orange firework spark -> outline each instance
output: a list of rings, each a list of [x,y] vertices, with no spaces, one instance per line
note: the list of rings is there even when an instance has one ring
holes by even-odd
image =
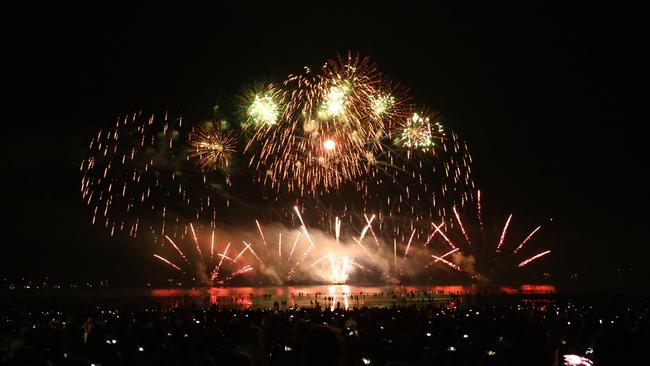
[[[537,259],[550,253],[551,251],[552,250],[549,250],[545,251],[535,255],[534,256],[527,259],[518,264],[518,267],[523,267],[527,265],[531,262]]]
[[[182,273],[185,273],[180,267],[163,257],[157,254],[153,254],[154,257],[162,261],[168,265]]]
[[[512,218],[512,214],[510,214],[505,224],[499,241],[496,250],[498,252],[500,252],[502,246],[504,241],[509,224]]]

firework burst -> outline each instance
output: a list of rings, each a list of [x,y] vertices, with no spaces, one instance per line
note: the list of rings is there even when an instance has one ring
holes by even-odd
[[[480,191],[478,191],[476,205],[476,213],[464,217],[456,206],[452,208],[454,216],[444,220],[438,225],[434,225],[428,241],[435,242],[435,237],[442,244],[451,246],[455,249],[447,254],[455,253],[452,256],[456,265],[463,266],[463,262],[469,264],[461,270],[475,278],[481,280],[487,280],[509,275],[513,269],[521,269],[551,253],[551,249],[537,252],[525,244],[533,240],[535,235],[542,227],[538,226],[517,241],[512,239],[510,234],[513,215],[509,215],[502,224],[494,223],[493,227],[497,228],[494,232],[488,231],[484,228],[479,209],[480,205]]]
[[[247,111],[248,123],[254,126],[272,126],[277,124],[281,114],[281,108],[279,102],[274,97],[273,92],[266,94],[254,94]]]
[[[196,164],[203,169],[215,169],[228,167],[232,155],[236,150],[236,138],[231,130],[223,131],[210,122],[200,127],[194,128],[190,134],[190,144],[192,148],[191,157],[197,158]]]
[[[304,74],[290,75],[280,89],[270,85],[265,93],[266,102],[262,103],[260,95],[254,95],[249,102],[247,129],[251,138],[245,149],[252,154],[251,162],[261,174],[260,180],[277,191],[316,195],[338,189],[346,182],[352,181],[368,173],[372,165],[366,163],[369,157],[381,155],[380,141],[389,138],[392,121],[403,108],[404,98],[391,94],[389,89],[400,90],[387,85],[374,64],[366,58],[350,55],[334,60],[327,61],[317,74],[306,68]],[[261,116],[277,116],[277,105],[285,105],[275,123],[260,123],[269,119]]]
[[[418,150],[425,152],[429,151],[433,151],[437,141],[441,140],[444,136],[444,130],[442,124],[438,121],[430,121],[437,116],[431,116],[425,112],[418,113],[416,112],[400,126],[398,134],[397,143],[409,149]]]
[[[329,60],[317,71],[308,68],[302,73],[289,76],[281,86],[269,85],[265,91],[250,94],[244,127],[249,137],[245,150],[250,156],[250,164],[257,173],[258,182],[272,189],[277,210],[283,212],[288,223],[292,224],[292,207],[297,200],[317,208],[319,223],[325,225],[329,217],[348,217],[350,227],[364,225],[363,212],[377,212],[379,226],[393,229],[393,234],[402,240],[416,228],[415,240],[426,237],[429,224],[436,217],[448,215],[446,210],[454,204],[462,206],[472,199],[474,186],[471,175],[471,157],[465,143],[453,132],[444,130],[437,114],[420,108],[416,114],[405,89],[388,80],[369,59],[349,54],[334,60]],[[258,104],[262,95],[269,99],[266,105],[283,106],[276,124],[262,123],[249,112]]]
[[[115,124],[102,129],[91,139],[88,149],[88,157],[81,162],[81,197],[92,210],[91,223],[106,227],[111,236],[124,232],[133,237],[138,237],[143,231],[152,235],[154,242],[163,243],[166,235],[173,235],[179,230],[183,230],[189,219],[207,221],[213,228],[216,223],[217,211],[225,209],[229,204],[226,192],[230,178],[221,171],[213,169],[196,169],[189,156],[197,150],[187,145],[188,137],[184,131],[182,118],[170,119],[166,114],[161,117],[152,116],[147,117],[140,113],[117,119]],[[202,136],[205,144],[221,143],[222,149],[206,146],[200,160],[216,163],[232,152],[233,137],[213,130],[200,128],[195,131],[194,137]]]

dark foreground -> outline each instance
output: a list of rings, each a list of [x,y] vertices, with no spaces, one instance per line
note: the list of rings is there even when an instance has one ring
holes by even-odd
[[[90,305],[60,308],[53,305],[32,305],[2,304],[0,323],[0,364],[17,365],[340,365],[564,365],[564,355],[586,356],[596,365],[647,364],[650,339],[648,331],[648,299],[631,297],[621,298],[513,298],[506,301],[473,296],[397,307],[344,309],[333,306],[292,308],[282,300],[268,309],[246,309],[192,304],[171,308],[157,306],[119,307],[108,305]]]

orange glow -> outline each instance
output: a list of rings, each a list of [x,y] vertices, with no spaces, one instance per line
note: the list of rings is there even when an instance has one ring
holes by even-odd
[[[548,293],[555,293],[556,291],[555,286],[551,285],[523,285],[522,284],[521,289],[523,293],[533,293],[537,294]]]

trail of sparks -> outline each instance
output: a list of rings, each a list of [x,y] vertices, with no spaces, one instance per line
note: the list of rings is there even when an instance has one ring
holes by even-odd
[[[301,224],[301,228],[303,231],[306,237],[310,243],[311,244],[310,248],[313,247],[315,247],[315,245],[311,239],[311,238],[308,232],[301,215],[299,211],[297,206],[294,206],[294,209],[298,216],[300,220]]]
[[[444,263],[450,267],[458,271],[461,271],[462,273],[462,268],[459,266],[453,263],[448,261],[445,259],[444,258],[433,255],[430,255],[434,258]]]
[[[423,245],[425,247],[428,245],[438,231],[438,227],[436,227],[435,223],[432,222],[432,225],[434,228],[430,235],[427,238]]]
[[[296,236],[296,238],[293,245],[289,255],[287,261],[291,261],[290,260],[294,251],[296,247],[301,234],[301,232],[298,232]]]
[[[220,254],[216,254],[220,257],[222,257],[231,261],[232,261],[234,260],[226,255],[219,253]]]
[[[224,282],[227,281],[228,281],[244,273],[246,273],[251,271],[254,269],[249,265],[247,265],[242,268],[234,272],[225,278],[224,277]]]
[[[394,258],[394,267],[395,275],[397,272],[397,248],[396,239],[393,240]]]
[[[459,248],[455,248],[457,249],[454,249],[450,251],[439,257],[440,258],[442,259],[443,258],[459,250]],[[432,263],[438,262],[441,259],[437,259]]]
[[[302,256],[291,269],[288,273],[288,279],[290,280],[295,272],[295,268],[304,260],[314,247],[313,246],[309,246]]]
[[[244,241],[242,241],[246,246],[249,250],[261,264],[262,263],[264,262],[261,259],[252,248],[250,244]]]
[[[340,245],[339,240],[340,236],[341,220],[338,218],[340,217],[335,217],[335,237],[337,245]]]
[[[542,227],[540,226],[539,226],[531,232],[521,243],[514,251],[515,254],[522,248],[527,241],[531,239],[531,237]]]
[[[501,251],[501,247],[504,241],[506,235],[507,229],[511,220],[512,216],[512,214],[510,214],[504,226],[499,242],[496,249],[497,253],[498,253]]]
[[[405,259],[407,255],[413,238],[416,232],[416,229],[413,230],[408,242],[403,258]]]
[[[189,264],[189,261],[185,255],[178,247],[175,243],[169,236],[165,235],[165,238],[170,242],[177,252],[178,252],[185,262]]]
[[[213,261],[214,249],[214,230],[212,230],[211,240],[210,253],[210,263],[211,265]]]
[[[370,252],[369,252],[365,246],[363,246],[361,242],[355,238],[353,236],[353,239],[364,251],[369,257],[369,258],[373,259],[373,257]]]
[[[193,238],[195,243],[196,249],[201,258],[203,259],[202,251],[201,251],[199,243],[192,223],[189,224],[192,232]]]
[[[369,220],[366,214],[364,212],[364,216],[368,224],[371,234],[372,235],[378,249],[379,249],[380,245],[376,235],[371,224],[372,219],[374,219],[374,214],[370,220]]]
[[[341,273],[341,282],[342,282],[346,281],[348,277],[347,273],[348,263],[348,258],[346,255],[343,260],[343,263]]]
[[[175,269],[184,274],[185,273],[180,267],[163,257],[157,254],[153,254],[154,257],[157,258],[170,266]]]
[[[218,276],[220,267],[221,267],[223,260],[226,256],[226,254],[229,248],[230,244],[231,243],[228,243],[223,253],[217,266],[213,272],[214,274],[213,278],[214,277]]]
[[[457,248],[457,246],[453,244],[453,243],[445,234],[441,229],[444,225],[444,219],[439,225],[435,225],[435,223],[432,223],[435,228],[435,229],[432,235],[431,236],[432,239],[436,232],[440,232],[440,233],[445,240],[450,246],[453,249]]]
[[[361,269],[366,270],[368,270],[365,267],[348,258],[349,257],[346,257],[346,261],[351,264]]]
[[[268,251],[268,246],[264,236],[263,232],[259,223],[258,220],[255,220],[256,224],[263,242],[264,245],[267,249]]]
[[[282,234],[280,231],[279,235],[278,244],[278,260],[282,259],[281,258],[282,250]]]
[[[306,226],[302,225],[301,228],[305,236],[309,242],[310,243],[310,247],[308,248],[314,248],[316,247],[309,234],[307,230]]]
[[[233,262],[236,262],[247,249],[250,249],[250,245],[249,245],[244,242],[245,246],[238,255],[234,258]]]
[[[463,225],[457,210],[455,205],[453,208],[453,210],[454,214],[461,229],[462,233],[466,240],[468,244],[471,244],[470,240],[466,231]]]
[[[477,213],[479,224],[481,231],[483,231],[483,226],[481,210],[481,192],[482,191],[478,190],[477,195]]]
[[[359,240],[360,241],[362,241],[371,225],[371,224],[375,217],[375,215],[373,215],[367,222],[367,223],[363,228],[360,235]]]
[[[531,262],[537,259],[550,253],[551,251],[552,250],[548,250],[534,256],[527,259],[518,264],[518,267],[523,267],[527,265]]]
[[[328,256],[330,264],[331,264],[332,272],[333,281],[337,283],[341,281],[333,259],[332,253],[330,251],[328,255]]]
[[[297,214],[298,217],[300,221],[302,226],[304,227],[305,225],[301,215],[297,206],[294,206],[294,209]]]

